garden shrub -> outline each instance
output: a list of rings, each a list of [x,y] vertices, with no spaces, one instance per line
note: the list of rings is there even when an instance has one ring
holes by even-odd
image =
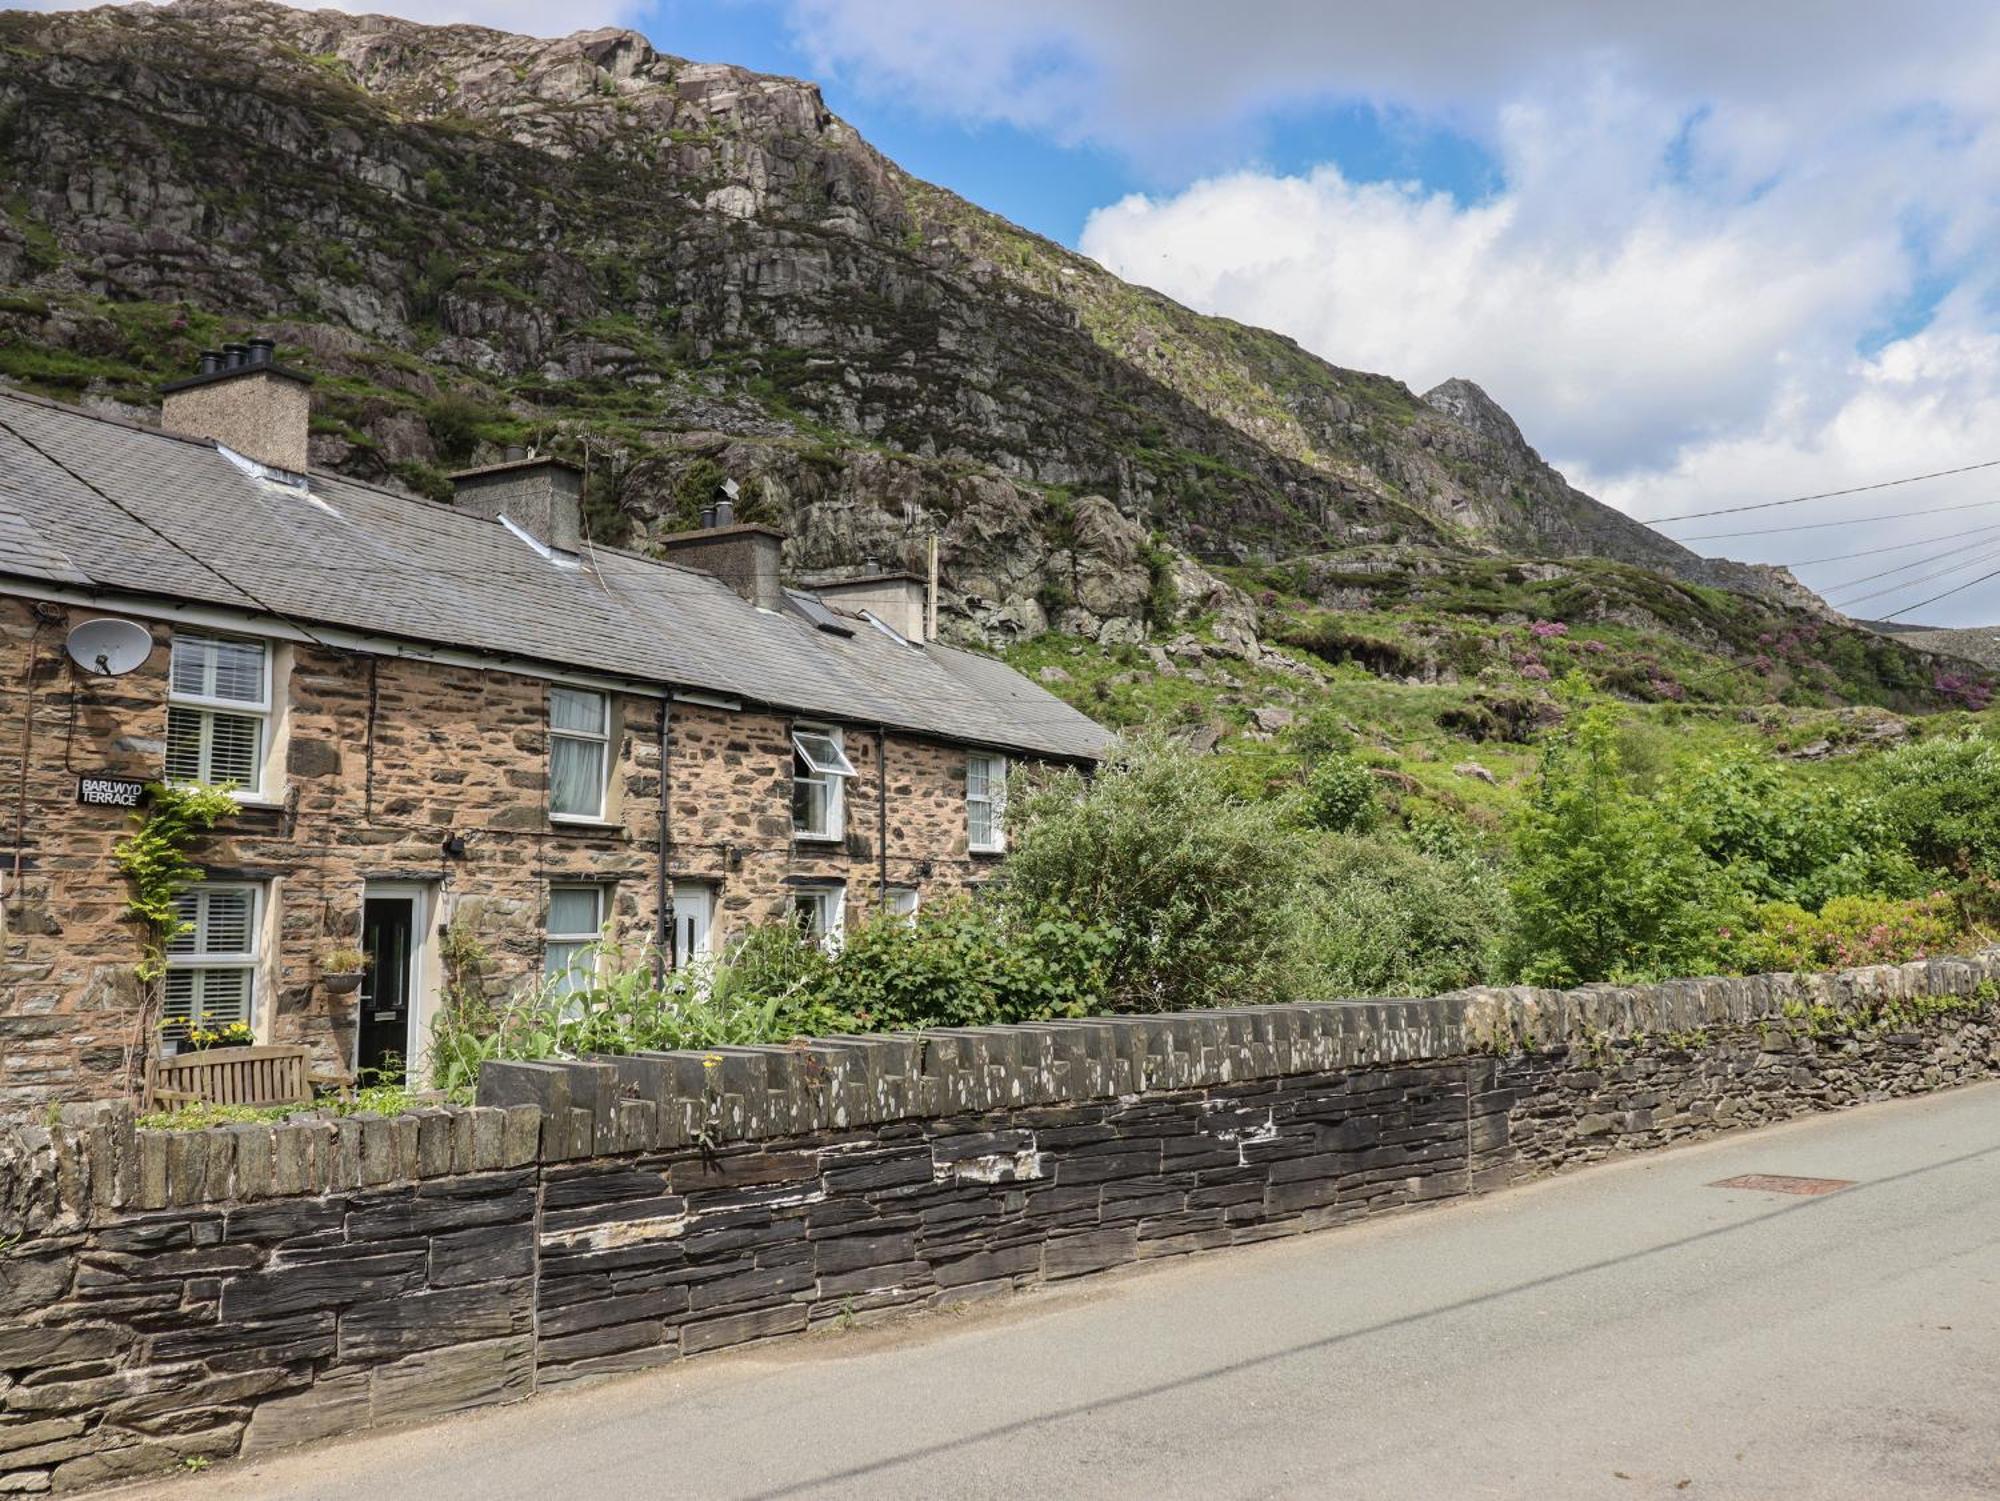
[[[1924,886],[1887,813],[1875,799],[1828,783],[1791,780],[1770,760],[1745,751],[1707,760],[1673,786],[1668,794],[1673,815],[1709,861],[1726,869],[1731,881],[1757,900],[1790,902],[1815,910],[1834,897],[1874,894],[1895,897],[1915,896]]]
[[[1107,1000],[1119,1011],[1159,1011],[1275,999],[1285,976],[1290,911],[1310,860],[1310,846],[1287,827],[1281,806],[1232,796],[1216,762],[1160,737],[1121,744],[1089,779],[1069,770],[1017,787],[1009,807],[1013,844],[1000,900],[1014,922],[1080,918],[1112,925],[1105,967]]]
[[[1515,916],[1507,947],[1507,970],[1530,984],[1567,985],[1590,981],[1696,973],[1712,965],[1716,933],[1734,906],[1728,891],[1661,802],[1638,793],[1625,775],[1618,752],[1616,722],[1606,705],[1587,708],[1546,742],[1529,803],[1515,819],[1509,889]]]
[[[1963,738],[1934,738],[1903,745],[1877,758],[1871,768],[1872,788],[1895,835],[1920,865],[1961,875],[2000,877],[2000,746],[1976,732]]]
[[[1499,940],[1506,929],[1506,890],[1495,867],[1468,848],[1433,854],[1409,838],[1379,835],[1327,839],[1290,916],[1294,945],[1289,996],[1301,1000],[1364,996],[1429,996],[1485,981],[1495,968]],[[1433,819],[1430,825],[1452,828],[1447,820]]]
[[[1755,910],[1747,930],[1736,936],[1729,952],[1730,966],[1743,973],[1825,970],[1903,961],[1954,951],[1964,936],[1952,898],[1941,892],[1919,898],[1902,900],[1860,896],[1834,897],[1817,914],[1793,903],[1770,903]]]

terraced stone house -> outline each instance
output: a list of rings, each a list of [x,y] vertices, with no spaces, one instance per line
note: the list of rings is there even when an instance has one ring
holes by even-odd
[[[189,1027],[244,1021],[260,1042],[305,1042],[327,1067],[395,1069],[420,1056],[462,938],[486,951],[478,979],[492,991],[574,972],[601,933],[688,963],[746,924],[788,915],[819,934],[986,881],[1003,855],[1005,778],[1016,761],[1088,762],[1107,741],[1102,728],[1000,663],[929,639],[922,581],[881,572],[807,593],[781,581],[781,534],[729,519],[666,540],[664,560],[590,545],[582,533],[580,473],[552,458],[519,458],[459,475],[450,505],[308,470],[309,382],[260,341],[233,347],[166,391],[160,430],[19,394],[0,392],[0,791],[4,791],[0,1110],[121,1093],[150,1050],[175,1050]],[[143,940],[112,857],[140,782],[233,782],[240,809],[199,851],[207,879],[186,895],[163,989],[164,1027],[144,1015],[134,969]],[[322,972],[328,947],[345,942],[373,957],[360,986]]]

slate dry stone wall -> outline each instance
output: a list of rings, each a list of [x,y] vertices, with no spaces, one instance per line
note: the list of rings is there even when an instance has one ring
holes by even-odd
[[[529,1395],[536,1388],[917,1307],[983,1297],[1139,1261],[1283,1236],[1499,1187],[1572,1163],[1885,1096],[1918,1093],[2000,1074],[1999,954],[1814,977],[1684,982],[1632,990],[1478,992],[1424,1002],[1340,1003],[961,1032],[495,1069],[481,1107],[176,1133],[136,1130],[128,1112],[87,1106],[61,1125],[0,1132],[0,1494],[60,1490]]]

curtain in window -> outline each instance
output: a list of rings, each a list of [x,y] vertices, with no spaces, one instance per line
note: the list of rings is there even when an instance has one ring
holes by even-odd
[[[596,817],[602,815],[605,780],[605,743],[557,736],[551,740],[551,769],[550,808],[555,813],[583,817]]]

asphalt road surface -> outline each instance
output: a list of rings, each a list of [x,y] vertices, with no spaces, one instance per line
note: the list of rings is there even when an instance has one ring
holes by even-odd
[[[1855,1111],[1624,1162],[1458,1206],[1092,1280],[993,1306],[713,1358],[400,1431],[380,1432],[123,1492],[200,1501],[531,1501],[669,1497],[1066,1498],[1076,1497],[1689,1498],[2000,1498],[2000,1084]],[[1853,1188],[1817,1198],[1709,1185],[1753,1172],[1854,1180]]]

